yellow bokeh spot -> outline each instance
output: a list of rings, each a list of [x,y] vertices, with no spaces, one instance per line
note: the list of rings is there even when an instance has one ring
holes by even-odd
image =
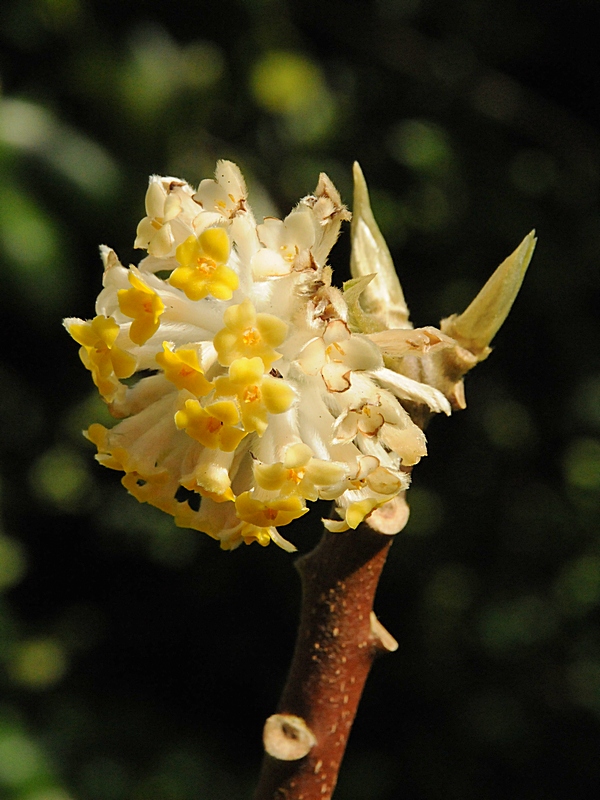
[[[191,349],[182,349],[174,351],[167,342],[163,342],[163,352],[156,355],[156,361],[163,368],[165,377],[175,385],[177,389],[189,391],[198,397],[206,396],[213,389],[213,384],[205,378],[199,362],[197,352]]]
[[[9,797],[19,796],[24,797],[23,792],[16,790],[26,785],[30,785],[47,771],[46,760],[34,740],[21,731],[19,726],[10,723],[4,714],[0,731],[0,786],[7,791]],[[26,796],[28,800],[31,796],[28,791]]]
[[[8,669],[10,676],[14,682],[32,689],[44,689],[58,682],[64,675],[68,667],[66,654],[63,648],[57,640],[50,638],[41,638],[22,641],[15,648],[8,664]]]
[[[165,308],[164,304],[158,294],[150,288],[134,273],[130,271],[129,278],[132,288],[119,290],[117,293],[120,310],[126,316],[134,319],[130,327],[129,335],[134,344],[142,345],[156,332],[159,326],[159,319]]]
[[[573,441],[570,445],[564,459],[564,468],[566,479],[568,484],[580,490],[591,492],[600,492],[600,439],[586,438],[580,438]]]
[[[18,583],[24,575],[26,571],[26,561],[24,552],[19,542],[11,538],[0,535],[0,592]]]
[[[284,117],[287,131],[291,139],[297,143],[317,142],[327,136],[331,130],[336,118],[336,102],[328,87],[323,74],[318,64],[302,54],[286,51],[272,51],[264,54],[253,67],[251,78],[251,88],[257,104],[269,112]],[[286,261],[293,260],[293,246],[284,246],[281,254]]]
[[[58,446],[48,450],[37,458],[29,474],[30,481],[34,494],[48,506],[56,508],[62,511],[74,513],[89,505],[92,488],[92,483],[86,461],[78,451],[62,446]]]
[[[416,119],[408,119],[398,124],[391,132],[390,143],[392,154],[397,160],[416,171],[432,174],[447,174],[452,165],[453,153],[445,131],[429,122]]]
[[[271,112],[283,114],[296,114],[309,107],[318,100],[323,90],[323,81],[318,66],[303,55],[291,52],[279,51],[272,51],[263,56],[253,69],[252,78],[252,90],[258,104]]]
[[[230,242],[226,231],[222,228],[210,228],[198,236],[190,236],[176,248],[176,258],[179,265],[168,278],[171,285],[182,290],[188,298],[195,301],[211,295],[220,300],[229,300],[239,285],[238,275],[226,265],[230,252]]]

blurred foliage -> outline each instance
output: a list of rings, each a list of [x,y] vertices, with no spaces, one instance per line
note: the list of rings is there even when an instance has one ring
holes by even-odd
[[[215,800],[249,796],[260,758],[262,721],[273,711],[293,645],[299,591],[291,557],[273,548],[247,547],[226,556],[206,537],[174,528],[168,518],[128,497],[113,474],[97,466],[79,430],[105,414],[60,322],[61,316],[90,316],[101,278],[97,244],[114,245],[125,263],[135,257],[132,244],[149,173],[176,174],[194,183],[212,174],[217,157],[235,159],[248,177],[256,215],[288,210],[327,171],[351,203],[351,161],[359,159],[370,186],[376,216],[389,242],[417,325],[463,309],[491,271],[535,225],[540,241],[528,278],[491,357],[467,380],[468,412],[430,425],[430,456],[415,470],[411,522],[395,545],[380,590],[377,613],[401,642],[400,652],[377,663],[356,724],[336,796],[341,800],[552,798],[593,796],[600,779],[597,744],[600,733],[600,314],[600,117],[596,34],[600,10],[593,0],[518,3],[514,0],[378,0],[374,2],[235,0],[227,4],[101,3],[96,0],[4,0],[0,10],[0,261],[5,342],[0,369],[0,442],[2,457],[2,520],[0,538],[0,795],[8,800]],[[339,282],[347,278],[348,232],[332,254]],[[317,513],[312,528],[296,526],[293,539],[305,551],[319,537]]]

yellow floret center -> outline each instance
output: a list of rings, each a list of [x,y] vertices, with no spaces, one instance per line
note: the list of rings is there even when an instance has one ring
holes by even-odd
[[[209,433],[215,433],[221,429],[224,424],[222,420],[220,420],[215,417],[209,417],[206,422],[206,428]]]
[[[245,388],[243,392],[242,398],[244,403],[250,403],[259,402],[261,399],[261,393],[259,387],[256,385],[252,385]]]
[[[293,469],[289,469],[286,476],[288,481],[296,484],[300,484],[304,477],[305,473],[305,469],[297,470]]]
[[[280,246],[281,255],[283,259],[289,263],[293,262],[298,254],[298,247],[294,245],[289,245],[285,244]]]
[[[241,338],[244,346],[248,347],[252,347],[257,345],[260,340],[260,335],[256,329],[252,328],[247,328],[243,333]]]

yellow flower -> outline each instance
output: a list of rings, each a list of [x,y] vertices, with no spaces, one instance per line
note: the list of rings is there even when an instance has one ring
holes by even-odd
[[[257,485],[263,489],[271,491],[276,491],[284,495],[295,494],[303,498],[313,501],[319,498],[321,490],[329,489],[333,486],[339,485],[339,495],[346,489],[343,480],[347,473],[347,468],[344,464],[317,459],[313,457],[312,449],[303,443],[298,443],[287,448],[283,461],[267,464],[255,461],[253,465],[254,475]],[[327,499],[333,499],[329,491]]]
[[[158,331],[160,317],[164,311],[165,307],[157,292],[148,287],[131,269],[128,277],[133,288],[119,290],[117,294],[120,310],[125,316],[133,318],[130,329],[129,336],[134,343],[142,345]]]
[[[96,460],[104,466],[108,468],[120,471],[127,471],[128,454],[127,449],[111,447],[108,442],[109,432],[106,427],[98,423],[94,423],[84,432],[84,436],[96,446],[97,450]]]
[[[256,542],[263,547],[269,545],[272,539],[270,533],[271,527],[259,527],[246,522],[245,521],[242,525],[239,533],[245,544],[249,544]]]
[[[309,510],[304,504],[301,498],[295,495],[263,502],[253,497],[249,490],[236,497],[235,505],[238,518],[260,528],[268,528],[272,526],[285,525],[305,514]]]
[[[198,492],[202,496],[210,499],[217,503],[222,503],[235,500],[235,496],[231,488],[231,481],[229,472],[236,454],[232,451],[227,452],[223,450],[209,449],[203,451],[197,459],[192,472],[188,475],[181,476],[180,484],[190,491]]]
[[[214,345],[218,355],[219,363],[225,366],[230,366],[234,360],[243,357],[260,357],[264,364],[265,370],[269,370],[273,362],[282,356],[272,348],[279,346],[284,340],[287,334],[288,326],[283,320],[271,314],[261,313],[257,314],[253,304],[249,299],[245,299],[241,304],[231,306],[224,311],[223,319],[226,326],[214,336]]]
[[[245,544],[250,544],[256,542],[263,547],[267,546],[272,541],[287,552],[295,552],[297,548],[292,544],[281,536],[276,528],[272,526],[266,527],[260,527],[247,522],[242,522],[237,535]]]
[[[206,379],[198,361],[198,355],[195,350],[182,348],[176,351],[172,349],[168,342],[163,342],[163,352],[156,355],[155,360],[163,368],[165,377],[170,381],[180,390],[187,390],[198,397],[203,397],[209,394],[214,384]]]
[[[332,520],[326,519],[322,520],[325,528],[331,532],[338,533],[357,528],[374,509],[383,504],[384,500],[379,501],[373,498],[367,498],[352,503],[345,509],[337,508],[338,513],[342,516],[342,520]]]
[[[247,432],[235,427],[241,418],[235,403],[228,401],[215,402],[203,408],[196,399],[187,399],[184,408],[175,414],[175,423],[178,429],[184,429],[188,435],[206,447],[230,452],[236,449]]]
[[[140,502],[151,502],[154,506],[159,508],[167,513],[173,513],[174,500],[170,492],[164,490],[169,488],[169,477],[167,472],[163,471],[158,471],[155,473],[140,473],[136,471],[130,471],[125,474],[121,480],[122,485]]]
[[[260,357],[248,358],[243,357],[232,362],[229,371],[229,376],[218,377],[214,383],[217,396],[236,396],[240,406],[242,423],[246,432],[256,431],[261,437],[265,431],[268,423],[268,414],[279,414],[288,410],[294,399],[294,393],[290,386],[281,379],[264,375],[265,367]]]
[[[169,279],[171,285],[184,291],[189,299],[196,301],[210,295],[221,300],[230,300],[239,283],[236,273],[226,265],[230,254],[230,244],[228,235],[223,228],[210,228],[197,236],[190,236],[176,249],[176,258],[180,266],[175,269]]]
[[[94,382],[104,399],[110,402],[116,394],[120,386],[119,379],[130,377],[136,369],[136,358],[119,347],[115,343],[119,333],[119,326],[114,319],[98,315],[93,320],[86,322],[74,319],[64,321],[71,336],[82,346],[80,350],[80,357],[86,368],[91,371]]]
[[[203,497],[210,499],[218,503],[230,502],[235,500],[235,496],[232,491],[231,487],[227,487],[223,492],[213,492],[198,485],[189,490],[195,491]]]

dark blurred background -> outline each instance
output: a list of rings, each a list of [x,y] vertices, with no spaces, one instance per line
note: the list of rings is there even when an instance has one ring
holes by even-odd
[[[376,664],[353,732],[336,795],[339,800],[532,800],[595,797],[600,783],[600,315],[600,123],[599,4],[594,0],[455,0],[381,0],[374,2],[251,0],[185,3],[79,0],[4,0],[0,12],[0,247],[2,516],[0,534],[0,797],[15,800],[223,800],[250,797],[260,761],[262,723],[275,707],[293,645],[299,598],[294,558],[273,546],[223,553],[209,537],[175,528],[168,517],[129,498],[115,474],[97,465],[80,429],[107,416],[60,320],[62,316],[91,317],[101,278],[98,244],[113,245],[125,264],[140,257],[132,248],[149,173],[172,174],[196,183],[212,174],[217,157],[235,160],[247,176],[255,211],[285,214],[326,170],[351,205],[351,164],[359,159],[371,188],[374,211],[393,253],[416,325],[431,324],[464,307],[495,267],[534,226],[540,241],[524,287],[490,357],[467,380],[468,411],[430,425],[430,455],[414,472],[411,521],[394,545],[378,597],[377,614],[400,642],[399,651]],[[320,508],[290,536],[302,553],[316,543]],[[331,255],[340,282],[348,277],[349,231]]]

